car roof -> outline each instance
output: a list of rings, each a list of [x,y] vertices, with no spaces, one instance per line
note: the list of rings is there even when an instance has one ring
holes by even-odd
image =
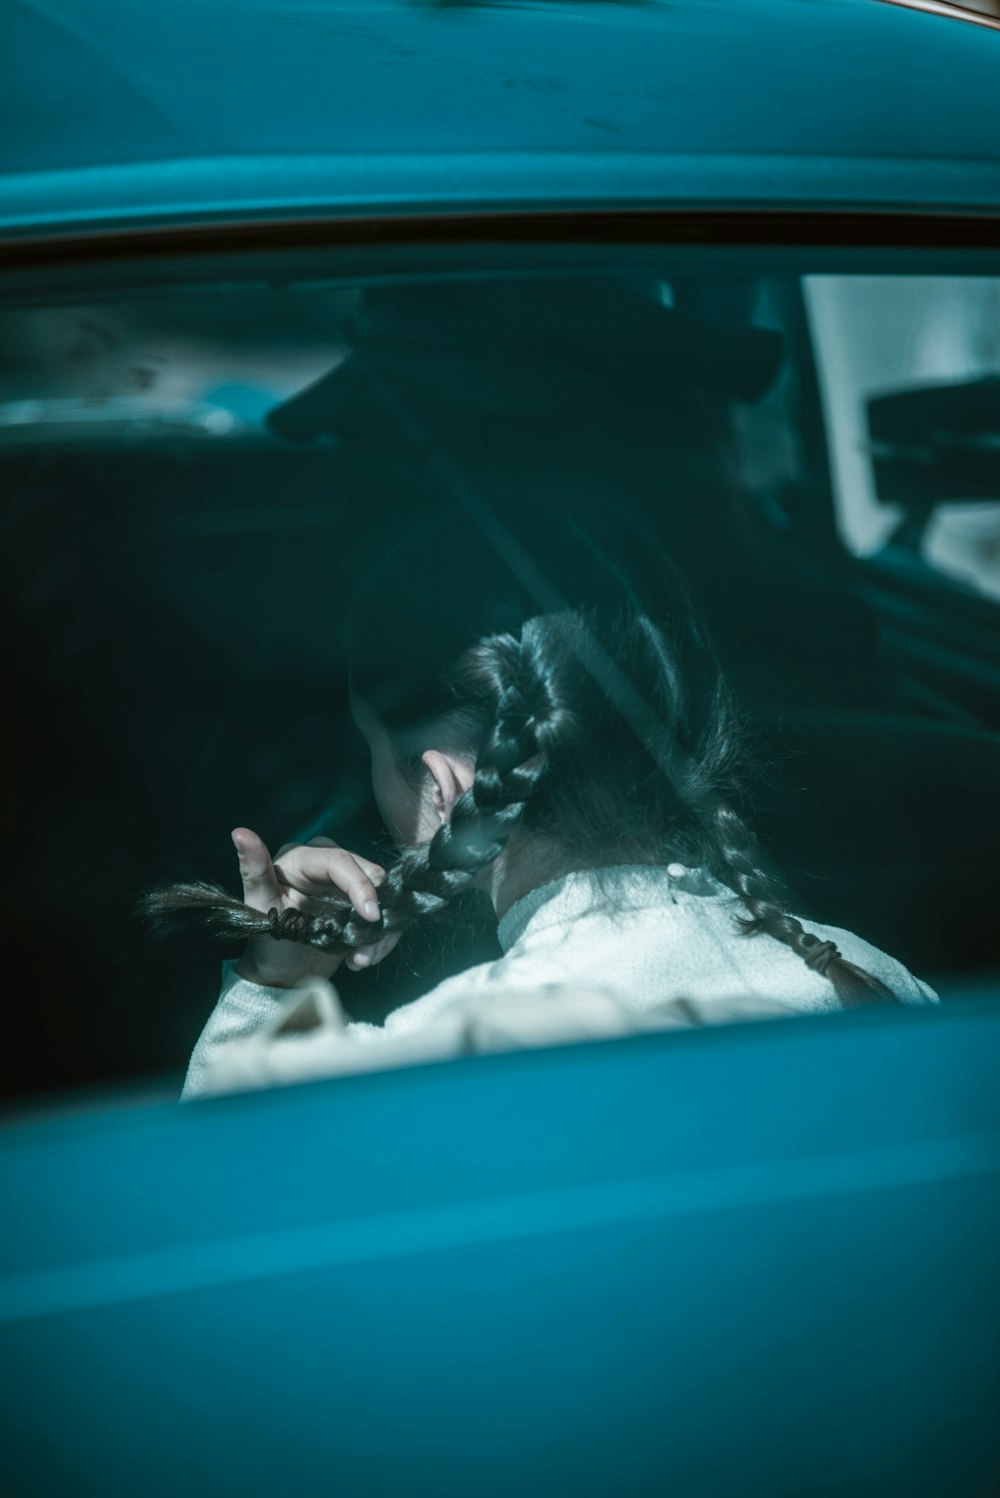
[[[580,208],[920,209],[996,213],[999,205],[1000,33],[877,0],[542,0],[491,4],[416,0],[17,0],[4,0],[0,29],[4,79],[0,109],[0,233],[9,238],[144,224],[177,224],[383,213]]]

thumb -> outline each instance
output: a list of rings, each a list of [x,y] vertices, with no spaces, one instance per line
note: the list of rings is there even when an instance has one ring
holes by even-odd
[[[258,911],[265,912],[281,903],[280,889],[269,852],[263,841],[249,828],[237,828],[230,834],[238,855],[245,904]]]

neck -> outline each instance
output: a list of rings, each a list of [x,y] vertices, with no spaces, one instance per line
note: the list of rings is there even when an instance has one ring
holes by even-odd
[[[558,845],[537,839],[521,840],[517,847],[507,849],[481,876],[481,887],[489,894],[498,920],[502,919],[512,905],[539,886],[576,870],[577,864]]]

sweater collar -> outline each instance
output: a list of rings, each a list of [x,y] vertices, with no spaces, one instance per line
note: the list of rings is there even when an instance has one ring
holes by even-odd
[[[505,954],[527,934],[553,927],[564,927],[567,923],[588,916],[606,916],[639,909],[669,907],[680,893],[705,896],[732,895],[730,891],[705,870],[672,864],[668,868],[648,865],[619,865],[596,870],[576,871],[540,885],[513,903],[498,923],[498,939]]]

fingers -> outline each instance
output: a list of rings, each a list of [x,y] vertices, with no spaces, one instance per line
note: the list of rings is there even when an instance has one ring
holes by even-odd
[[[383,882],[386,876],[386,871],[382,866],[356,853],[352,853],[351,856],[368,876],[376,887]],[[329,838],[320,836],[310,840],[308,846],[320,846],[330,848],[339,848],[339,845]]]
[[[348,896],[359,915],[374,923],[382,918],[376,889],[386,879],[386,871],[381,865],[343,849],[329,838],[318,837],[305,844],[288,843],[282,846],[272,863],[263,842],[248,829],[237,829],[232,838],[240,853],[246,901],[251,904],[251,894],[258,903],[253,908],[267,909],[275,904],[290,905],[308,910],[311,901],[327,897],[335,890]],[[356,971],[375,966],[393,951],[400,938],[399,933],[391,933],[371,945],[350,952],[344,966]]]
[[[280,888],[268,849],[261,839],[250,829],[241,827],[233,830],[231,836],[238,855],[244,902],[253,909],[264,912],[281,903]]]
[[[380,866],[349,852],[324,838],[312,840],[309,844],[291,845],[286,848],[275,865],[276,878],[287,888],[305,897],[322,898],[335,889],[348,896],[358,914],[368,921],[377,922],[382,917],[376,887],[385,878],[385,872]]]
[[[379,864],[365,858],[361,854],[353,853],[349,855],[369,877],[376,887],[382,883],[386,876],[386,870]],[[340,845],[330,838],[323,836],[319,836],[309,840],[308,844],[287,843],[282,846],[275,857],[275,862],[295,848],[304,847],[323,847],[333,849],[340,849]]]
[[[345,960],[345,967],[357,971],[362,970],[375,965],[381,961],[393,950],[400,940],[400,933],[392,933],[379,942],[350,953]]]
[[[380,865],[364,858],[354,853],[355,860],[368,876],[376,888],[386,879],[386,870]]]

